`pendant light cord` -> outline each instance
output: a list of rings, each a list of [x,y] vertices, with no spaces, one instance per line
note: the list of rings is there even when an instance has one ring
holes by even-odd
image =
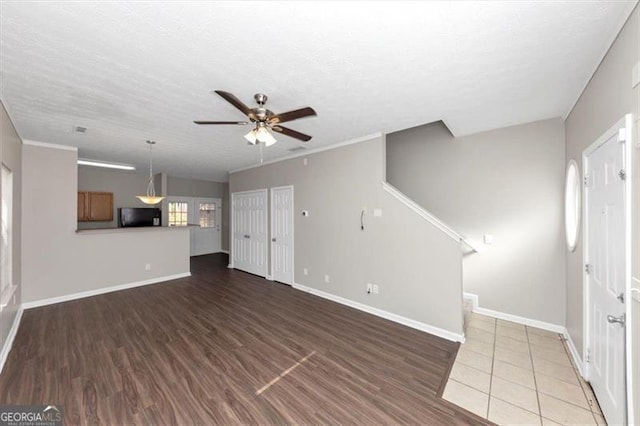
[[[153,157],[152,151],[153,143],[149,142],[150,152],[150,164],[149,171],[150,169],[149,181],[147,189],[147,193],[146,193],[148,197],[155,197],[155,191],[153,174],[152,163],[152,155]]]

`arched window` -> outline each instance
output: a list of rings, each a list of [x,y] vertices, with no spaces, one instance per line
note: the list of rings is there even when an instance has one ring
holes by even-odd
[[[581,209],[581,192],[580,175],[576,161],[571,159],[567,167],[565,189],[565,226],[567,247],[569,251],[573,252],[576,247],[580,229]]]

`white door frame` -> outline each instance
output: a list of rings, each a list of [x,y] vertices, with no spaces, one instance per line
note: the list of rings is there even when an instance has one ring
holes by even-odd
[[[231,223],[231,228],[229,238],[229,246],[230,251],[228,268],[233,269],[234,245],[233,243],[235,231],[234,211],[235,207],[235,199],[237,195],[262,192],[266,200],[268,201],[268,188],[260,188],[253,190],[239,191],[231,193],[230,219]],[[269,253],[268,229],[269,231],[268,222],[268,217],[269,209],[267,205],[267,211],[265,217],[264,227],[267,232],[265,232],[265,260],[264,258],[265,265],[269,265],[268,259]],[[270,271],[266,271],[267,276]]]
[[[620,142],[625,141],[623,164],[626,172],[626,178],[624,182],[625,192],[625,274],[625,314],[627,321],[625,331],[625,380],[627,423],[633,419],[633,398],[632,381],[628,379],[628,372],[632,372],[631,341],[631,313],[632,255],[631,251],[632,247],[632,182],[633,178],[631,168],[632,148],[635,144],[633,140],[633,114],[627,114],[582,152],[582,172],[583,180],[586,173],[587,157],[613,136],[617,135]],[[584,337],[583,360],[585,379],[590,380],[590,365],[587,361],[587,352],[591,345],[592,336],[590,334],[590,298],[587,273],[583,272],[583,333]],[[588,200],[586,196],[586,187],[582,185],[583,190],[582,217],[583,248],[582,263],[585,271],[588,256]]]
[[[269,244],[270,270],[267,278],[273,280],[274,263],[273,250],[271,250],[271,245],[273,236],[274,220],[273,210],[274,202],[274,190],[287,189],[291,189],[292,216],[291,233],[292,231],[291,248],[292,274],[292,279],[290,283],[285,283],[293,286],[295,279],[295,220],[294,216],[295,210],[295,193],[293,185],[285,185],[287,186],[282,186],[270,188],[269,209],[270,224],[269,233]]]

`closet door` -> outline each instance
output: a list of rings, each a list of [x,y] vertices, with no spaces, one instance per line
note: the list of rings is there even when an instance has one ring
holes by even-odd
[[[232,233],[233,237],[232,264],[234,268],[264,277],[266,277],[267,269],[267,189],[261,190],[232,193]]]

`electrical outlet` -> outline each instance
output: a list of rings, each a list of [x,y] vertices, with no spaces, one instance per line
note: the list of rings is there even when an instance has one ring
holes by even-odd
[[[145,269],[146,271],[150,271],[151,269],[151,264],[145,264]]]
[[[306,277],[308,274],[308,270],[307,268],[303,268],[303,273]]]
[[[380,208],[375,208],[373,211],[374,217],[382,217],[382,209]]]
[[[324,279],[325,281],[325,283],[330,283],[330,277],[329,275],[325,275]]]
[[[373,292],[374,294],[378,294],[379,292],[379,286],[374,284],[373,287]]]
[[[303,164],[304,166],[308,165],[308,159],[306,158],[303,159]]]
[[[367,294],[371,294],[373,291],[373,285],[371,283],[367,283]]]

